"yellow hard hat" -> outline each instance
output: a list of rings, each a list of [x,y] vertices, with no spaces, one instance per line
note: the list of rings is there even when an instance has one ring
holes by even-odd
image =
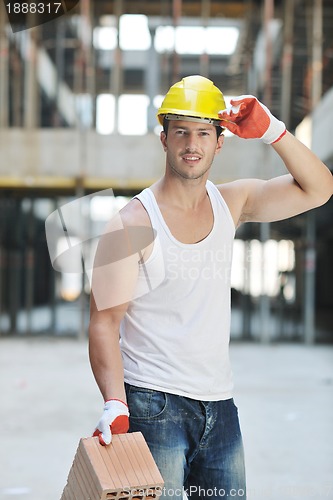
[[[225,109],[226,107],[222,92],[216,87],[212,81],[204,77],[197,75],[186,77],[172,86],[166,95],[157,113],[157,119],[162,126],[164,117],[171,119],[182,119],[183,116],[187,120],[191,118],[202,121],[207,121],[218,127],[220,120],[218,116],[219,111]]]

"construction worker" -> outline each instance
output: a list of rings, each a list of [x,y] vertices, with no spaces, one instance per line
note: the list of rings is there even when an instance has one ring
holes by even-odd
[[[96,265],[92,284],[90,336],[90,359],[93,372],[105,402],[104,411],[95,431],[104,445],[111,443],[111,432],[142,431],[166,484],[160,498],[182,498],[184,490],[190,498],[246,498],[245,473],[242,441],[237,410],[233,398],[233,384],[229,358],[230,308],[230,273],[234,232],[240,224],[250,221],[259,222],[285,219],[323,204],[331,197],[333,190],[332,176],[326,166],[288,131],[283,123],[253,96],[242,96],[231,100],[231,107],[226,109],[222,92],[209,80],[200,76],[189,76],[172,86],[158,111],[158,120],[164,126],[159,139],[166,154],[166,167],[163,177],[131,200],[120,212],[120,219],[111,221],[97,253],[97,260],[105,265],[113,244],[117,246],[117,235],[124,231],[131,250],[107,266]],[[223,146],[222,127],[245,139],[257,138],[274,148],[290,173],[268,180],[246,179],[215,186],[208,178],[212,162]],[[140,231],[151,236],[138,243]]]

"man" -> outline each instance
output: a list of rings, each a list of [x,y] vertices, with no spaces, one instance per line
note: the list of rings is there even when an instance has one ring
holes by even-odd
[[[102,444],[111,442],[111,432],[127,432],[129,419],[130,431],[142,431],[165,481],[163,498],[182,498],[184,488],[190,498],[246,498],[242,442],[236,407],[232,398],[232,378],[228,354],[230,319],[230,272],[233,240],[236,226],[248,221],[274,221],[290,217],[325,203],[333,193],[332,175],[324,164],[302,144],[254,96],[242,96],[231,101],[232,107],[226,111],[222,93],[211,81],[200,76],[189,76],[171,87],[158,112],[158,119],[164,128],[160,137],[166,156],[166,170],[162,178],[129,202],[120,214],[121,222],[113,220],[101,241],[97,261],[104,264],[123,227],[129,247],[125,259],[114,259],[108,270],[96,264],[92,289],[90,336],[90,356],[93,373],[105,401],[104,412],[96,428]],[[270,180],[245,179],[215,186],[208,179],[212,162],[223,146],[222,126],[243,138],[260,138],[276,150],[290,173]],[[141,245],[133,241],[134,229],[150,235]],[[149,285],[143,292],[140,288],[145,279]]]

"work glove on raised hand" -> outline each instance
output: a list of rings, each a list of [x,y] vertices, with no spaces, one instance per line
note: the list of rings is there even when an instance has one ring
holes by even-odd
[[[242,138],[249,139],[259,138],[266,144],[272,144],[280,140],[286,132],[286,127],[284,123],[271,114],[268,108],[255,97],[251,95],[243,95],[230,100],[231,106],[226,109],[219,112],[219,117],[221,120],[221,126],[227,128],[229,131]]]
[[[112,399],[105,402],[103,414],[96,427],[93,436],[98,436],[100,444],[107,445],[111,443],[112,438],[112,434],[117,434],[126,433],[129,428],[129,413],[127,404],[120,400],[116,399]]]

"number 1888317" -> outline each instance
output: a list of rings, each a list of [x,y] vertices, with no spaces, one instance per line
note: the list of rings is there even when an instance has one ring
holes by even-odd
[[[29,14],[57,14],[63,13],[63,8],[61,2],[44,2],[46,3],[40,2],[36,3],[32,2],[22,2],[24,3],[16,2],[9,2],[5,4],[9,15],[18,14],[16,15]]]

